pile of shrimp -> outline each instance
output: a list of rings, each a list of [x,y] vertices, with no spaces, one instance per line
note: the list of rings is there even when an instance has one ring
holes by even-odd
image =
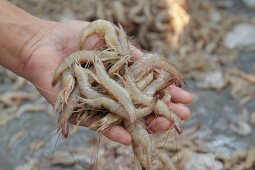
[[[64,137],[68,137],[68,121],[76,122],[77,126],[82,121],[92,117],[97,120],[88,127],[96,131],[103,132],[114,125],[123,125],[131,135],[134,155],[138,167],[148,170],[152,169],[151,147],[152,147],[149,135],[144,120],[146,116],[153,114],[165,116],[174,122],[174,127],[179,134],[182,130],[182,121],[175,114],[171,112],[167,104],[171,99],[171,94],[165,89],[173,83],[180,88],[183,82],[183,78],[173,66],[168,61],[158,54],[148,53],[144,53],[142,57],[138,59],[133,59],[127,36],[121,25],[117,26],[110,22],[103,20],[97,20],[90,23],[90,25],[84,28],[81,32],[80,42],[81,50],[73,53],[65,59],[63,63],[56,69],[52,82],[54,87],[61,78],[62,87],[54,107],[59,114],[58,128]],[[88,36],[95,33],[105,41],[106,47],[99,50],[82,50],[85,41]]]

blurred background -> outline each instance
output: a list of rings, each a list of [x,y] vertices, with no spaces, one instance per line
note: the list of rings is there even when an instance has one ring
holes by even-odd
[[[156,141],[159,148],[165,150],[164,154],[155,154],[154,169],[189,170],[216,170],[220,169],[229,170],[255,170],[255,30],[255,0],[157,0],[75,0],[71,1],[53,0],[10,0],[16,5],[35,16],[49,20],[62,21],[76,19],[87,21],[92,21],[100,18],[121,24],[128,34],[131,42],[139,48],[160,53],[173,63],[184,76],[187,83],[184,88],[192,93],[194,101],[190,107],[193,113],[192,117],[185,124],[185,131],[179,136],[173,131],[169,132],[163,139]],[[127,146],[121,146],[102,137],[100,147],[97,146],[99,135],[87,129],[71,127],[69,138],[64,140],[57,134],[56,129],[58,115],[53,110],[30,83],[1,67],[0,69],[0,170],[35,170],[52,169],[56,170],[63,169],[88,169],[91,163],[97,164],[97,170],[134,169],[134,165],[131,148]]]

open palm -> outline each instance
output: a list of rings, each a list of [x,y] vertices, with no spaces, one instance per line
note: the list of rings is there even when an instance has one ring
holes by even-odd
[[[51,86],[52,77],[56,68],[63,62],[64,58],[73,52],[80,50],[79,41],[80,43],[79,35],[82,29],[88,25],[88,22],[78,21],[68,21],[59,23],[57,22],[51,22],[47,23],[42,36],[39,41],[34,44],[29,54],[29,59],[24,70],[26,75],[29,75],[28,79],[35,85],[40,93],[46,98],[49,103],[54,104],[58,93],[60,90],[60,84],[58,84],[54,87]],[[174,86],[170,86],[169,89],[172,96],[172,101],[169,105],[170,109],[178,115],[182,119],[186,119],[190,117],[190,110],[183,104],[187,104],[191,103],[191,97],[189,93],[179,88]],[[104,132],[104,135],[114,141],[124,144],[131,144],[131,138],[129,134],[123,127],[119,126],[115,126]],[[152,116],[147,118],[148,127],[150,132],[165,131],[172,127],[173,122],[164,117],[154,117]],[[96,48],[100,41],[96,35],[92,35],[87,38],[85,42],[84,49],[90,50]],[[132,49],[134,57],[138,57],[142,55],[142,52],[135,48]],[[81,126],[87,126],[93,122],[93,120],[88,120],[80,123]]]

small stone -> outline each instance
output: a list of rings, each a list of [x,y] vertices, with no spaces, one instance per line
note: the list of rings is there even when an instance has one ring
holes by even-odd
[[[224,76],[222,72],[218,70],[214,70],[216,71],[210,72],[206,74],[205,75],[203,80],[197,84],[199,88],[208,89],[208,88],[212,88],[217,90],[221,90],[226,84],[226,80],[225,82]]]
[[[236,48],[240,50],[248,50],[250,51],[255,50],[255,26],[251,24],[245,23],[241,23],[243,24],[239,24],[234,27],[233,30],[227,33],[224,39],[224,45],[228,48],[232,49]]]
[[[255,9],[255,0],[242,0],[245,5],[249,8]]]

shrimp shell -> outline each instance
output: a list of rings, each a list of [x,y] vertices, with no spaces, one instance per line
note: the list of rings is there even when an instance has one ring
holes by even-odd
[[[162,69],[167,72],[175,78],[176,80],[175,82],[176,86],[181,87],[181,85],[183,82],[185,83],[183,78],[173,66],[164,58],[159,55],[147,53],[143,53],[145,54],[139,59],[134,64],[130,66],[130,70],[131,70],[135,78],[137,78],[143,71],[144,73],[144,69],[151,70],[149,69],[157,68]],[[146,65],[147,67],[143,66]]]
[[[92,22],[86,27],[81,31],[80,42],[80,48],[82,49],[84,45],[84,43],[87,37],[88,36],[94,33],[98,34],[100,36],[104,36],[106,43],[109,46],[117,52],[120,52],[121,54],[122,49],[120,43],[119,43],[115,25],[108,21],[99,19]]]
[[[153,72],[148,73],[143,79],[142,79],[138,81],[137,80],[137,85],[140,90],[142,90],[148,86],[152,81],[154,77]]]
[[[65,139],[68,135],[68,121],[71,117],[76,106],[76,102],[75,100],[76,98],[79,94],[79,90],[78,86],[75,86],[75,87],[68,100],[68,104],[65,105],[63,110],[64,111],[60,113],[59,118],[58,125],[58,129],[61,129],[62,130],[62,134]]]
[[[12,106],[19,105],[23,100],[27,100],[34,99],[37,95],[37,93],[29,93],[21,91],[14,91],[10,92],[7,92],[3,94],[0,95],[0,102],[4,103],[5,105]]]
[[[81,95],[89,99],[93,99],[103,97],[106,95],[100,93],[92,88],[90,82],[89,84],[88,73],[77,63],[73,65],[73,71],[75,76],[77,80],[78,85],[80,90]]]
[[[131,95],[133,100],[139,104],[141,104],[145,106],[149,106],[150,105],[152,100],[153,100],[153,97],[147,95],[142,92],[141,91],[137,86],[135,82],[135,80],[130,71],[127,66],[125,69],[125,73],[124,77],[126,81],[126,86]],[[174,122],[175,129],[176,129],[178,133],[182,133],[181,132],[183,128],[181,122],[181,121],[178,116],[171,112],[167,104],[161,100],[159,99],[156,104],[153,110],[156,113],[160,115],[162,115],[168,118]]]
[[[59,65],[55,72],[53,76],[52,85],[53,86],[55,86],[63,72],[69,68],[73,63],[77,62],[81,64],[88,62],[92,62],[96,53],[99,53],[100,55],[100,59],[103,61],[105,61],[119,59],[119,57],[115,52],[103,51],[99,51],[95,52],[95,51],[82,50],[73,53],[68,56],[61,65]]]
[[[57,99],[54,109],[59,112],[63,111],[64,103],[67,103],[67,101],[70,95],[74,88],[75,84],[75,80],[72,74],[71,70],[66,70],[62,75],[62,81],[61,79],[62,83],[61,81],[62,85],[62,88],[57,98]]]
[[[130,122],[124,121],[125,126],[127,130],[130,134],[132,138],[132,146],[134,154],[135,160],[137,160],[140,165],[141,168],[142,166],[142,169],[151,170],[152,170],[151,150],[151,141],[149,135],[147,131],[144,127],[144,122],[140,120],[136,122],[135,126],[134,126],[129,123]]]
[[[89,127],[91,130],[100,131],[104,131],[110,127],[118,124],[123,120],[120,117],[115,115],[111,113],[110,113],[108,114],[99,120],[90,125]]]
[[[104,66],[100,59],[99,59],[97,55],[95,56],[94,65],[96,73],[97,80],[100,85],[105,89],[107,90],[110,95],[111,95],[116,99],[117,99],[120,104],[124,107],[128,114],[132,123],[134,123],[136,119],[136,109],[132,102],[131,96],[130,95],[127,90],[114,80],[110,78],[106,71]]]
[[[131,58],[132,57],[131,52],[129,48],[128,39],[126,33],[120,24],[119,25],[118,33],[119,39],[118,37],[122,50],[122,57],[109,69],[108,73],[110,77],[114,77],[114,73],[116,73],[121,69],[124,64],[128,62]]]

